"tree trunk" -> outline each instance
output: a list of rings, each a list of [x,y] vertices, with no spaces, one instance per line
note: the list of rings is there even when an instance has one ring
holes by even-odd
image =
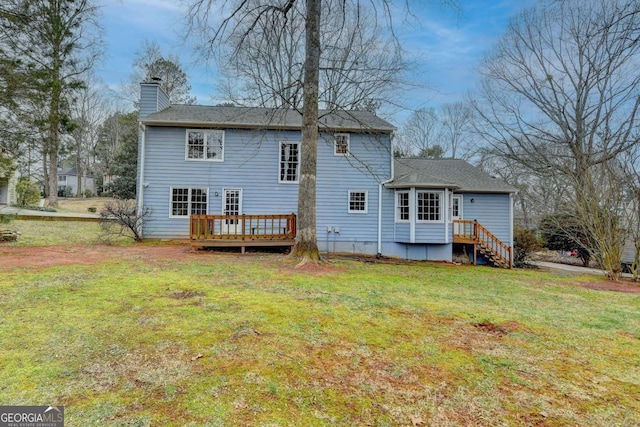
[[[49,205],[52,207],[58,207],[58,192],[57,194],[58,186],[57,161],[58,159],[57,152],[52,149],[49,153],[49,172],[48,176],[49,198]]]
[[[316,173],[318,126],[318,101],[320,46],[320,18],[321,0],[306,0],[306,44],[304,82],[303,97],[304,95],[300,175],[298,201],[298,233],[293,251],[296,256],[302,258],[302,262],[319,260],[320,256],[317,244],[316,217]]]
[[[48,176],[48,158],[47,149],[46,147],[42,149],[42,160],[44,191],[44,196],[47,197],[50,195],[50,188]],[[57,187],[56,190],[57,192]]]
[[[76,197],[82,197],[82,192],[83,186],[82,184],[81,163],[80,159],[81,155],[82,139],[81,135],[77,143],[76,152],[76,164],[77,182],[77,186]]]

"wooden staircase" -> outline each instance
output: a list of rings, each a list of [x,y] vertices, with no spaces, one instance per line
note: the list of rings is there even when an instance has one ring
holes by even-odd
[[[512,248],[504,243],[478,222],[474,220],[453,220],[453,229],[454,243],[472,244],[474,247],[474,263],[475,265],[478,253],[495,266],[502,268],[512,268]]]

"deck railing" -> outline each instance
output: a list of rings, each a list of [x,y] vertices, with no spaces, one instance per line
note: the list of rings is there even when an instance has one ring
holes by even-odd
[[[512,248],[504,243],[487,229],[475,220],[453,220],[454,241],[466,243],[480,244],[492,253],[495,257],[497,262],[508,268],[512,267]]]
[[[294,239],[296,235],[296,214],[273,214],[269,215],[190,215],[190,235],[192,240],[281,240]]]

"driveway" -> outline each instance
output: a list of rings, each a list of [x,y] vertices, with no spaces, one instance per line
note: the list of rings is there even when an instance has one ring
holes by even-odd
[[[580,274],[584,274],[601,275],[606,276],[606,271],[598,269],[580,266],[557,263],[542,261],[534,261],[530,263],[540,268],[554,270],[572,272]],[[629,278],[634,277],[630,274],[623,273],[621,277]]]

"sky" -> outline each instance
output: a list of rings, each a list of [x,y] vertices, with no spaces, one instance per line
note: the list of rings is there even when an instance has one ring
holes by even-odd
[[[411,81],[415,86],[410,92],[403,95],[403,104],[412,109],[427,107],[437,108],[440,104],[461,101],[467,92],[473,89],[479,81],[476,70],[479,59],[489,50],[506,28],[509,18],[524,8],[533,4],[536,0],[458,0],[461,10],[457,11],[441,6],[438,0],[410,3],[417,21],[407,22],[396,15],[396,31],[406,52],[416,65],[410,77]],[[115,89],[128,79],[136,52],[140,50],[143,40],[156,41],[165,55],[171,53],[178,55],[192,86],[192,95],[197,97],[198,104],[212,104],[225,101],[216,96],[214,88],[216,73],[195,56],[193,47],[183,42],[184,26],[184,9],[180,0],[103,0],[100,21],[103,28],[106,56],[96,72],[109,87]]]

